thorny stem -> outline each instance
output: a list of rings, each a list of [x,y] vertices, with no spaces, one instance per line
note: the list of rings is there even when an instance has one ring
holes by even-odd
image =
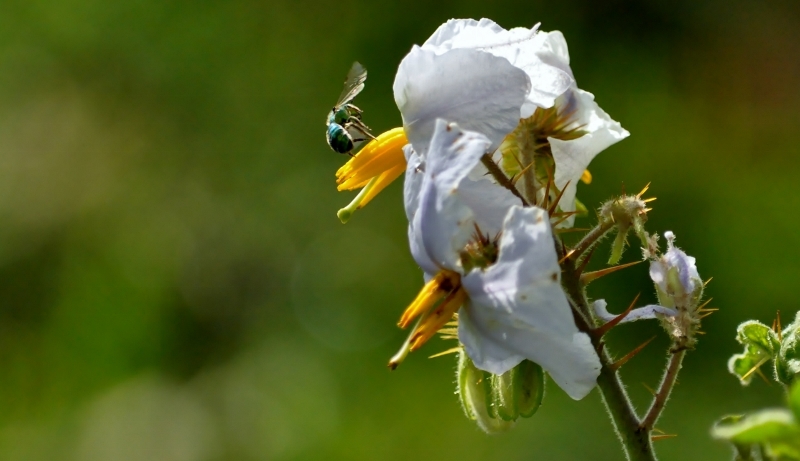
[[[565,248],[559,237],[553,235],[557,254],[563,259],[562,268],[562,283],[574,309],[574,316],[577,328],[588,334],[600,359],[601,369],[597,382],[602,398],[628,461],[658,461],[653,449],[651,435],[652,427],[659,416],[675,383],[685,349],[677,346],[671,349],[672,355],[655,398],[644,420],[640,420],[636,412],[602,339],[599,335],[592,334],[594,330],[593,319],[576,264],[582,254],[589,249],[615,225],[612,220],[604,219],[585,236],[572,251],[573,258],[565,258]],[[525,206],[529,204],[506,175],[492,160],[490,154],[486,154],[480,159],[498,183],[509,190],[522,201]]]
[[[578,261],[580,257],[604,236],[609,231],[614,227],[615,223],[609,219],[601,218],[600,222],[588,233],[580,241],[571,251],[571,259],[574,261]]]
[[[575,317],[578,328],[589,335],[595,348],[599,353],[601,369],[597,382],[602,398],[613,424],[616,433],[622,445],[627,461],[653,461],[657,459],[653,449],[650,435],[651,429],[642,426],[623,384],[616,370],[612,367],[613,361],[606,350],[602,339],[592,334],[594,328],[588,319],[591,315],[588,302],[575,265],[575,260],[567,258],[562,265],[562,283],[573,306],[577,311]],[[559,255],[564,253],[563,244],[557,240],[556,244]]]
[[[484,154],[481,158],[481,162],[500,185],[504,187],[521,200],[524,206],[530,206],[528,201],[521,195],[519,191],[511,181],[495,162],[492,159],[490,154]]]
[[[660,384],[652,403],[646,414],[641,424],[641,427],[650,430],[654,427],[667,401],[674,386],[686,352],[685,347],[681,347],[677,345],[670,350],[671,355]]]

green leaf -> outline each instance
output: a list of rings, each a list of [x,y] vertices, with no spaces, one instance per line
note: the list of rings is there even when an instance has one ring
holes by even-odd
[[[800,373],[800,311],[794,322],[783,329],[780,350],[775,363],[776,376],[779,381],[788,387],[795,381],[795,377]]]
[[[768,326],[757,321],[752,320],[740,324],[737,329],[737,340],[742,344],[755,346],[772,356],[779,350],[781,344],[776,333]]]
[[[745,346],[743,353],[733,355],[728,363],[729,371],[738,377],[744,386],[751,382],[755,369],[777,357],[781,344],[776,333],[769,327],[757,321],[748,321],[739,325],[737,329],[737,341]]]
[[[790,410],[793,412],[796,421],[800,421],[800,382],[793,384],[788,394],[788,402]]]
[[[760,411],[743,417],[727,416],[716,423],[711,430],[711,435],[718,439],[727,440],[737,445],[775,444],[792,446],[800,443],[800,427],[795,421],[794,416],[790,411],[782,409],[770,409]]]

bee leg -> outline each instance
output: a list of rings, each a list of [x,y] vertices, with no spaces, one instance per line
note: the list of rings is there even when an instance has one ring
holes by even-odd
[[[354,106],[354,105],[349,103],[344,106],[349,110],[352,111],[359,117],[360,117],[363,111],[356,106]]]
[[[369,132],[369,128],[365,125],[359,120],[352,120],[347,123],[346,129],[352,128],[371,139],[377,139]]]

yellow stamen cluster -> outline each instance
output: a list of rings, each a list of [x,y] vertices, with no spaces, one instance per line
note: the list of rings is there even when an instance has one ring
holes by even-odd
[[[414,300],[404,312],[398,324],[402,328],[407,328],[414,319],[420,318],[398,353],[389,361],[389,368],[394,369],[403,361],[409,352],[419,349],[423,345],[451,320],[453,316],[467,299],[467,294],[461,285],[460,274],[447,270],[442,270],[425,285]]]
[[[362,188],[362,190],[354,200],[346,207],[340,210],[338,215],[342,222],[346,222],[356,210],[363,207],[372,200],[375,196],[404,172],[406,167],[406,162],[402,149],[408,142],[403,128],[394,128],[378,136],[366,145],[336,172],[337,189],[341,191]]]

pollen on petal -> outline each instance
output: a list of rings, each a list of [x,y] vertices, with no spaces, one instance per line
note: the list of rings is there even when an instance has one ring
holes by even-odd
[[[592,180],[592,176],[589,170],[587,168],[582,174],[580,179],[583,183],[587,184],[591,184]]]
[[[356,189],[362,187],[371,179],[385,172],[400,168],[404,170],[406,161],[402,149],[408,142],[404,130],[400,127],[383,133],[363,147],[360,151],[339,169],[336,173],[337,188],[339,191]]]

